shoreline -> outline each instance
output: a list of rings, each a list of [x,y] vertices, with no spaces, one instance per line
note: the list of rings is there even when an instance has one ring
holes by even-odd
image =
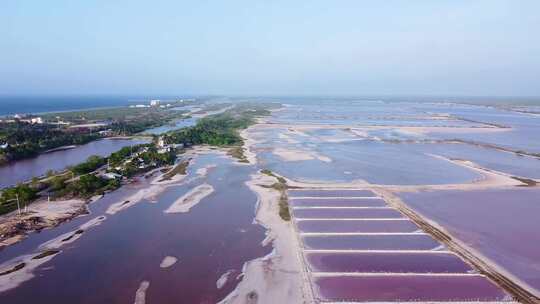
[[[219,303],[224,304],[245,304],[252,303],[263,304],[286,303],[309,303],[313,301],[310,291],[309,283],[305,277],[300,254],[300,246],[297,239],[292,222],[282,220],[279,214],[279,192],[267,187],[275,182],[275,178],[259,173],[252,174],[250,180],[245,183],[257,196],[257,208],[254,222],[266,228],[266,236],[261,245],[271,243],[273,248],[270,254],[244,263],[242,274],[243,278],[232,292]]]
[[[19,217],[16,210],[4,215],[0,216],[0,251],[4,248],[24,240],[29,234],[46,229],[52,228],[58,226],[63,223],[71,220],[79,216],[89,214],[88,205],[103,197],[99,195],[86,200],[80,199],[72,199],[53,201],[50,202],[43,198],[28,206],[28,212]]]

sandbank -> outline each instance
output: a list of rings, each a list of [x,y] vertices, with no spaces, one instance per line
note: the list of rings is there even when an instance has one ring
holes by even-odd
[[[165,210],[162,212],[167,213],[184,213],[189,212],[191,208],[198,204],[202,199],[214,192],[214,188],[209,184],[205,183],[194,188],[184,195],[179,198]]]

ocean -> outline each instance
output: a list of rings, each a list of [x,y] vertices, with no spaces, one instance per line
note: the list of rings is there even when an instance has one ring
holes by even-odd
[[[19,114],[37,113],[63,111],[96,108],[112,107],[123,106],[140,103],[148,103],[150,99],[165,99],[160,97],[122,96],[0,96],[0,116]],[[170,99],[171,97],[166,97]]]

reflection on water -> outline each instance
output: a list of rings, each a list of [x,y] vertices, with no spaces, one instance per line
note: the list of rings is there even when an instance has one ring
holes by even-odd
[[[218,164],[217,168],[211,169],[207,178],[194,178],[190,184],[170,187],[158,197],[156,203],[144,201],[114,215],[110,215],[101,225],[84,234],[75,242],[61,248],[62,252],[37,270],[37,277],[1,295],[2,302],[11,303],[121,303],[132,302],[139,284],[145,280],[150,282],[146,300],[151,303],[171,303],[180,300],[186,303],[214,303],[225,297],[235,286],[244,262],[268,254],[270,249],[259,245],[264,238],[264,229],[253,223],[256,198],[244,183],[252,169],[246,166],[238,166],[220,156],[208,155],[196,159],[195,164],[189,168],[191,178],[196,176],[196,170],[208,164]],[[205,182],[210,183],[217,191],[205,198],[187,214],[168,214],[162,213],[172,202],[195,186]],[[71,223],[65,226],[48,230],[41,234],[32,234],[28,240],[0,252],[0,263],[17,255],[34,250],[37,244],[76,227]],[[131,193],[146,186],[147,181],[142,181],[140,185],[127,187],[106,196],[92,205],[92,215],[74,220],[79,223],[103,213],[107,206],[114,202],[120,201]],[[216,286],[216,280],[227,271],[233,271],[229,281],[219,290]],[[178,257],[178,262],[169,268],[160,268],[160,264],[165,256]]]
[[[14,162],[0,167],[0,187],[10,186],[30,179],[35,176],[42,176],[49,170],[57,171],[82,162],[92,155],[107,156],[113,152],[117,151],[123,147],[127,146],[140,144],[149,142],[148,140],[114,139],[103,139],[85,144],[72,149],[58,151],[49,153],[41,154],[34,158]]]
[[[191,118],[179,119],[174,121],[168,124],[158,127],[146,130],[141,133],[148,134],[152,134],[157,135],[161,134],[186,127],[194,126],[197,122],[199,118],[193,117],[189,117]]]

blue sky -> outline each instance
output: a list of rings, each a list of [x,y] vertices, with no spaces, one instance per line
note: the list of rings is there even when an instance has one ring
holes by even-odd
[[[7,0],[0,3],[0,94],[185,94],[356,95],[379,94],[494,95],[540,96],[540,0],[468,0],[438,1],[429,0],[375,1],[299,1],[135,1]]]

